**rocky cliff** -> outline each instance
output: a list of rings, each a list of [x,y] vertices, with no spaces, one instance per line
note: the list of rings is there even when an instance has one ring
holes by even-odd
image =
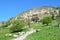
[[[35,21],[36,18],[38,22],[39,21],[44,17],[47,16],[54,16],[55,19],[58,14],[59,16],[60,10],[60,8],[56,7],[49,7],[45,6],[47,7],[34,8],[25,12],[21,13],[15,17],[9,20],[12,20],[10,21],[20,19],[26,20],[30,19],[28,20]]]

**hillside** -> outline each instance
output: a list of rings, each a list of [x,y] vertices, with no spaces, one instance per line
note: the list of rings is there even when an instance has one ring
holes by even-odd
[[[0,39],[3,40],[12,40],[12,39],[16,40],[14,39],[19,40],[20,39],[25,40],[23,39],[28,40],[60,40],[60,33],[59,35],[60,31],[60,8],[58,7],[54,7],[42,6],[44,7],[34,8],[32,9],[19,14],[16,16],[12,18],[11,18],[6,22],[1,22],[0,25],[2,25],[0,29],[0,36],[1,34]],[[24,38],[21,38],[22,37]]]
[[[15,20],[19,19],[28,20],[29,19],[31,21],[35,21],[37,18],[37,21],[41,21],[42,18],[46,16],[54,16],[55,19],[58,14],[59,16],[60,10],[60,8],[56,7],[52,7],[45,6],[38,8],[34,8],[25,12],[21,13],[15,17],[14,17],[9,20]],[[35,20],[35,18],[36,18],[36,19]]]
[[[60,33],[59,35],[60,31],[60,27],[50,26],[49,28],[45,28],[38,32],[32,34],[28,36],[25,40],[60,40]]]
[[[3,24],[3,22],[0,22],[0,28]]]

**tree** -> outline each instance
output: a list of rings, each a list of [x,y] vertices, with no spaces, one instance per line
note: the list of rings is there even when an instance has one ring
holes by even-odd
[[[11,32],[17,32],[22,30],[22,29],[25,25],[24,26],[24,21],[20,20],[14,20],[12,24],[14,25],[10,28],[11,30]]]
[[[42,22],[43,24],[47,24],[47,25],[52,22],[52,18],[49,16],[45,17],[43,17]]]

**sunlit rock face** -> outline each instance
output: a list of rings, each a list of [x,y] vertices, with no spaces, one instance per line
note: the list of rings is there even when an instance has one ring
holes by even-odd
[[[0,21],[0,28],[3,24],[2,21],[1,23]]]
[[[40,21],[42,18],[46,16],[52,16],[52,14],[54,14],[55,19],[57,15],[59,15],[59,11],[60,9],[57,9],[52,7],[41,7],[41,8],[34,8],[34,9],[29,10],[18,15],[14,18],[14,20],[17,20],[18,19],[28,20],[28,19],[32,21],[33,19],[35,20],[35,19],[38,19],[37,21]],[[34,18],[36,18],[34,19]]]

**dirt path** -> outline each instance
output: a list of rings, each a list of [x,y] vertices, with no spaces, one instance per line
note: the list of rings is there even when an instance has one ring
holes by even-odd
[[[34,29],[29,29],[31,30],[27,32],[23,35],[15,39],[12,40],[23,40],[29,35],[37,31]],[[49,28],[51,26],[48,26],[44,28]],[[41,30],[42,30],[42,29],[41,28]]]
[[[29,35],[37,31],[34,29],[33,29],[27,32],[23,35],[15,39],[12,40],[23,40]]]

